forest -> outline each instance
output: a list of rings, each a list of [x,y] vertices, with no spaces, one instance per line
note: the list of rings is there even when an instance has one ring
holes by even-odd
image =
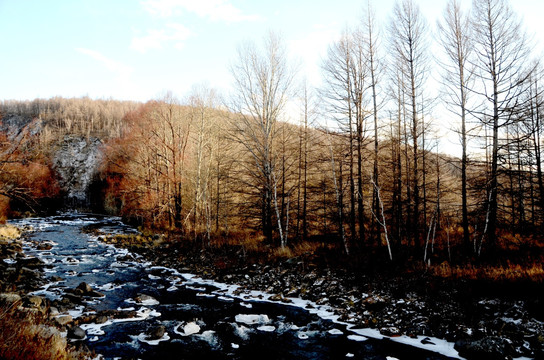
[[[362,258],[383,264],[399,264],[453,269],[453,265],[487,261],[521,270],[530,276],[542,279],[544,200],[541,139],[544,130],[543,73],[533,41],[507,0],[474,0],[471,9],[462,9],[458,0],[449,1],[435,27],[426,20],[413,0],[402,0],[393,7],[388,24],[377,24],[370,5],[357,25],[349,27],[330,45],[322,66],[322,85],[315,89],[302,79],[280,36],[272,31],[259,43],[242,43],[231,68],[232,94],[221,94],[207,85],[197,85],[181,99],[170,92],[146,103],[84,98],[57,98],[28,100],[3,100],[0,106],[2,120],[0,154],[0,206],[3,220],[52,208],[65,194],[58,184],[51,158],[67,136],[99,140],[104,157],[91,189],[94,201],[90,210],[120,215],[131,223],[204,248],[228,244],[264,249],[286,257],[321,251],[352,259]],[[445,131],[459,142],[460,156],[440,151]],[[19,123],[15,132],[9,122]]]

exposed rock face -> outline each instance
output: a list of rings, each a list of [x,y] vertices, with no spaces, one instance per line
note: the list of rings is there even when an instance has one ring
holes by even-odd
[[[87,138],[67,136],[61,144],[53,159],[54,169],[58,175],[61,188],[66,192],[67,203],[76,206],[89,206],[89,189],[92,182],[98,172],[103,156],[100,148],[101,142],[98,138]]]
[[[16,115],[12,114],[6,114],[1,118],[0,125],[0,131],[7,133],[10,140],[17,139],[21,134],[24,128],[28,127],[27,129],[32,136],[40,132],[43,128],[43,121],[40,119],[27,116]]]

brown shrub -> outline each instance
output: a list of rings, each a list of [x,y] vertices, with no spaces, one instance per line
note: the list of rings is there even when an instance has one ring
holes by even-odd
[[[1,195],[0,196],[0,224],[5,224],[6,221],[8,217],[10,209],[9,202],[10,202],[8,197]]]
[[[42,360],[46,360],[83,359],[88,358],[85,354],[78,352],[70,348],[66,340],[56,328],[46,325],[43,315],[20,311],[19,312],[14,305],[0,307],[0,359],[25,360],[29,359]]]

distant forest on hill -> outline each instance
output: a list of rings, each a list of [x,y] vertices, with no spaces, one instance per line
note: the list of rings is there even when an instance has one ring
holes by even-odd
[[[544,185],[542,169],[543,74],[520,23],[505,0],[475,0],[471,14],[463,12],[456,1],[449,2],[433,39],[425,19],[411,0],[396,3],[389,26],[379,30],[370,10],[357,27],[346,30],[330,47],[323,65],[323,87],[315,90],[300,82],[279,37],[271,32],[262,43],[239,47],[238,57],[231,69],[234,80],[232,95],[226,100],[212,89],[199,85],[181,101],[170,93],[146,103],[80,98],[57,98],[28,101],[3,101],[0,107],[3,128],[0,152],[0,201],[6,217],[50,206],[63,196],[51,160],[67,136],[100,140],[104,157],[92,188],[100,211],[117,214],[150,230],[180,234],[183,239],[208,246],[218,241],[251,241],[252,246],[302,251],[319,249],[346,255],[375,254],[380,261],[410,261],[435,264],[489,256],[499,256],[523,249],[541,249],[544,224]],[[432,115],[438,101],[442,101],[459,125],[456,131],[462,144],[461,158],[437,152],[438,139],[433,129],[445,120]],[[433,67],[442,75],[442,94],[430,94],[426,85]],[[433,41],[444,50],[436,65],[430,49]],[[297,107],[296,120],[286,121],[285,108]],[[483,150],[470,154],[468,143]]]

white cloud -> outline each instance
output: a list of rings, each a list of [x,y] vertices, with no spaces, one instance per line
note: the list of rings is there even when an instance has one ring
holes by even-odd
[[[260,20],[259,15],[251,15],[245,14],[238,8],[231,4],[229,0],[147,0],[141,2],[145,9],[151,14],[164,17],[168,17],[186,12],[193,13],[203,18],[207,18],[213,21],[238,22],[245,21],[253,21]]]
[[[143,53],[151,49],[161,49],[165,45],[169,43],[173,43],[173,46],[178,49],[181,49],[188,38],[193,35],[192,31],[181,24],[171,23],[164,28],[159,30],[156,29],[148,30],[147,35],[139,37],[135,37],[132,39],[131,48]]]
[[[87,55],[96,60],[106,67],[109,70],[115,73],[120,77],[124,78],[128,78],[133,70],[131,67],[124,64],[111,59],[107,57],[100,52],[84,48],[76,48],[77,51],[83,54]]]

